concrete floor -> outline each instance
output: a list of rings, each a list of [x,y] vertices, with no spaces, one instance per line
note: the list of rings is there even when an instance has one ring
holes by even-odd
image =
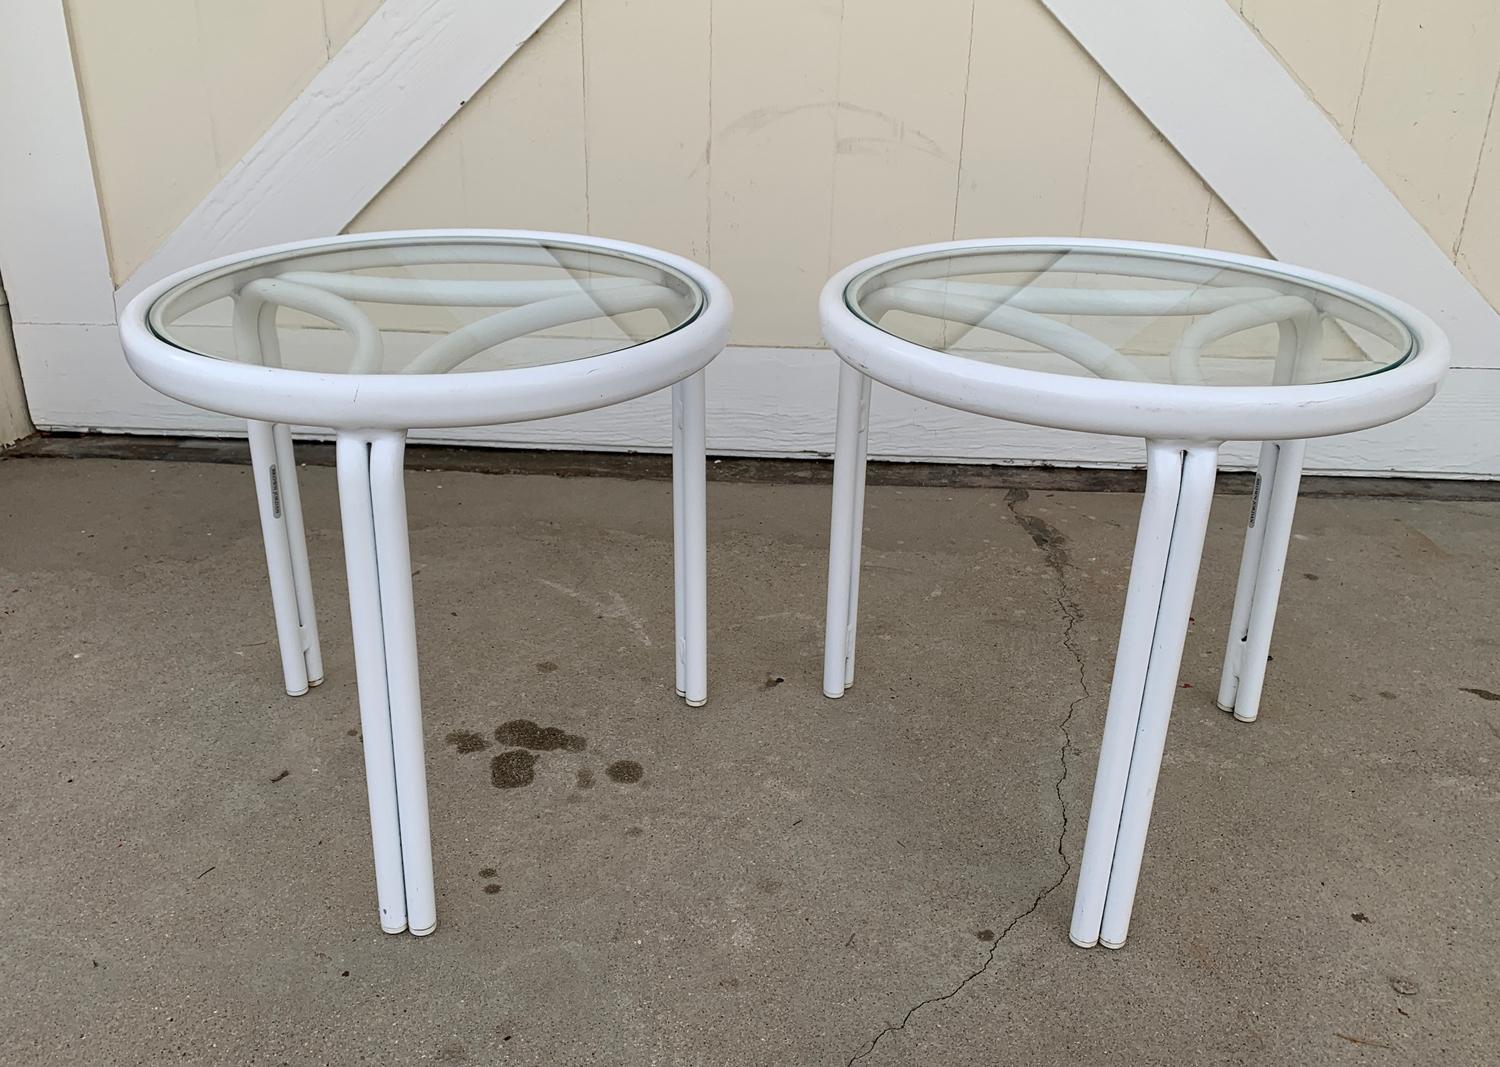
[[[1129,495],[873,487],[869,496],[859,684],[838,704],[818,692],[828,490],[821,486],[711,485],[712,700],[691,711],[672,698],[669,486],[659,482],[414,472],[409,479],[440,920],[434,937],[382,936],[376,923],[333,471],[303,471],[329,681],[300,700],[282,695],[248,469],[234,466],[32,459],[0,462],[0,907],[0,1056],[6,1063],[834,1065],[1110,1064],[1493,1064],[1500,1055],[1500,781],[1500,634],[1492,621],[1500,587],[1499,503],[1306,499],[1301,506],[1262,721],[1240,726],[1212,706],[1246,500],[1223,497],[1216,506],[1130,944],[1121,952],[1076,950],[1065,939],[1138,501]],[[496,726],[521,717],[586,738],[584,752],[543,751],[525,788],[492,785]],[[639,782],[615,782],[607,769],[621,759],[641,764]]]

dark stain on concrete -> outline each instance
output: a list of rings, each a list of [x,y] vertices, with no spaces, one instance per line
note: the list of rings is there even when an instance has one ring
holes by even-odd
[[[536,664],[536,670],[543,673],[551,673],[557,671],[559,668],[557,663],[550,661],[542,661]]]
[[[1304,572],[1303,576],[1306,580],[1315,581],[1320,580],[1320,576],[1314,573],[1308,572]]]
[[[632,784],[641,781],[644,775],[643,767],[638,762],[630,760],[619,760],[610,764],[606,769],[606,774],[612,781],[623,784]]]
[[[491,781],[496,788],[505,789],[522,787],[531,784],[535,779],[535,764],[538,757],[532,753],[521,749],[514,749],[495,756],[491,762]]]
[[[490,884],[486,884],[483,888],[483,892],[488,895],[495,895],[501,892],[502,888],[499,884],[492,883]]]
[[[479,733],[466,730],[456,730],[448,733],[445,738],[446,743],[453,746],[458,753],[465,754],[480,751],[489,747],[489,742]]]
[[[589,789],[594,786],[595,780],[593,772],[589,767],[579,768],[576,774],[576,784],[578,789]]]
[[[776,687],[786,682],[783,676],[770,675],[762,685],[761,689],[768,690]]]
[[[481,878],[494,879],[497,875],[497,870],[492,867],[487,867],[480,869],[478,873]]]
[[[289,776],[289,770],[282,770],[282,771],[270,779],[271,783],[278,783]]]
[[[569,734],[557,727],[542,727],[533,721],[525,719],[514,719],[503,724],[495,730],[495,740],[505,745],[537,751],[548,751],[561,750],[571,752],[583,752],[587,744],[585,737]]]
[[[995,940],[995,932],[991,929],[983,929],[976,932],[977,939],[984,942],[991,942]]]
[[[625,832],[626,836],[631,837],[638,837],[642,835],[644,831],[640,826],[631,826]]]
[[[759,891],[768,895],[774,895],[780,892],[785,884],[779,880],[772,878],[762,878],[757,880],[756,887]]]
[[[1394,700],[1397,696],[1394,692],[1387,690],[1379,690],[1379,696],[1388,700]]]
[[[1477,696],[1487,701],[1500,701],[1500,693],[1495,692],[1487,689],[1471,687],[1462,687],[1460,691]]]

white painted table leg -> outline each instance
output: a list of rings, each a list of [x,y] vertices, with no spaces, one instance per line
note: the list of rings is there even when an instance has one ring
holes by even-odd
[[[1218,446],[1194,445],[1186,449],[1180,491],[1145,682],[1099,939],[1106,948],[1120,948],[1126,940],[1178,677],[1212,499]]]
[[[1304,441],[1285,441],[1266,446],[1276,450],[1270,481],[1260,476],[1258,498],[1253,506],[1251,524],[1261,529],[1252,559],[1249,534],[1236,595],[1234,621],[1217,703],[1241,722],[1253,722],[1257,717],[1292,527],[1305,450]],[[1266,466],[1263,454],[1262,472]]]
[[[277,424],[274,428],[275,454],[291,562],[306,670],[309,686],[317,686],[323,681],[324,675],[307,550],[298,476],[290,430],[285,424]]]
[[[679,457],[681,469],[681,623],[683,634],[683,678],[684,698],[689,706],[703,706],[708,696],[707,638],[706,480],[706,439],[705,374],[700,371],[674,386],[674,394],[681,402],[681,453],[674,453],[674,487]]]
[[[1082,858],[1069,938],[1080,947],[1092,947],[1098,942],[1142,704],[1182,484],[1184,451],[1148,445],[1147,480],[1134,550]]]
[[[1247,525],[1230,624],[1226,640],[1226,651],[1216,703],[1222,710],[1233,711],[1239,684],[1244,651],[1265,533],[1264,506],[1275,480],[1279,451],[1278,442],[1264,442],[1261,447]]]
[[[685,568],[684,484],[685,460],[682,387],[680,382],[671,386],[672,426],[673,441],[672,480],[674,582],[674,625],[675,691],[679,697],[686,697],[686,641],[685,626],[686,616],[685,595],[686,591]]]
[[[281,485],[282,475],[278,467],[274,428],[269,422],[248,421],[249,439],[261,526],[286,691],[289,695],[299,696],[307,692],[310,682],[299,615],[294,567]]]
[[[855,545],[861,534],[861,521],[856,509],[862,497],[859,484],[862,480],[859,469],[861,413],[869,394],[869,383],[867,377],[841,360],[835,442],[835,457],[830,536],[823,689],[824,695],[830,698],[841,698],[848,684],[852,589],[854,582]]]
[[[371,487],[370,438],[356,433],[340,433],[337,440],[337,468],[365,766],[370,813],[380,924],[385,933],[397,933],[406,929],[408,924],[386,662],[385,644]]]
[[[844,685],[846,690],[854,684],[856,641],[857,636],[864,505],[866,481],[870,406],[872,381],[866,375],[863,379],[860,398],[858,432],[854,461],[855,467],[855,484],[853,510],[853,523],[850,552],[850,578],[849,603],[845,642],[846,654]]]
[[[408,926],[413,935],[431,934],[436,925],[435,900],[413,598],[404,479],[404,433],[386,432],[372,435],[370,449],[370,483],[386,673]]]

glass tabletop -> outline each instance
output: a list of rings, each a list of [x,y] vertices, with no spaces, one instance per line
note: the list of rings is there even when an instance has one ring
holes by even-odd
[[[1294,385],[1347,380],[1383,371],[1410,359],[1415,348],[1412,332],[1396,315],[1349,293],[1267,269],[1189,255],[1126,249],[1038,247],[982,248],[922,254],[883,264],[854,278],[845,289],[845,303],[855,315],[891,336],[958,357],[1034,371],[1150,383],[1220,386]]]
[[[677,270],[652,260],[594,246],[502,236],[449,236],[332,241],[325,245],[247,259],[191,278],[163,293],[148,310],[148,324],[157,337],[178,348],[212,358],[324,373],[429,374],[502,370],[555,364],[623,350],[675,331],[698,316],[705,298],[700,288]]]

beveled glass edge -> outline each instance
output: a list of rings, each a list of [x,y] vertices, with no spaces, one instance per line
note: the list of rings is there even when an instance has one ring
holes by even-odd
[[[1060,255],[1080,253],[1164,262],[1180,262],[1223,270],[1234,270],[1303,286],[1356,305],[1396,326],[1406,340],[1406,347],[1399,358],[1371,370],[1334,381],[1355,381],[1389,371],[1412,361],[1418,353],[1418,333],[1398,312],[1343,289],[1287,272],[1269,269],[1258,262],[1250,264],[1194,253],[1190,250],[1174,253],[1103,245],[1038,244],[986,245],[920,252],[874,265],[849,280],[841,294],[845,308],[860,321],[889,337],[938,353],[960,359],[970,358],[939,349],[929,348],[885,328],[870,319],[851,296],[855,289],[880,274],[918,263],[976,255],[1037,254],[1054,253]],[[1233,388],[1237,386],[1208,385],[1207,388]],[[1152,383],[1164,386],[1172,383]],[[1327,383],[1297,383],[1303,385]]]
[[[240,271],[319,254],[358,248],[367,249],[445,244],[465,244],[553,248],[626,260],[659,270],[680,280],[694,296],[694,304],[690,313],[677,325],[649,338],[607,351],[560,362],[576,362],[625,352],[673,335],[694,323],[709,304],[708,292],[695,279],[674,267],[651,257],[594,244],[523,237],[488,236],[472,234],[451,234],[440,237],[433,235],[417,235],[370,240],[351,239],[346,241],[330,239],[327,243],[251,256],[187,278],[161,293],[153,300],[144,317],[146,326],[154,338],[180,352],[200,358],[232,363],[239,361],[185,347],[167,335],[160,321],[159,309],[171,299],[193,288]],[[504,374],[507,369],[469,372],[465,374]],[[272,368],[294,371],[298,368]],[[558,269],[569,270],[558,264]]]

